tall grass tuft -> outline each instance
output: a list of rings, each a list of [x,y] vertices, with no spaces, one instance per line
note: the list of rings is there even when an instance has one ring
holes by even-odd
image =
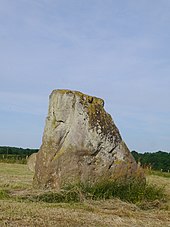
[[[133,180],[135,181],[131,181],[124,183],[125,182],[112,181],[108,181],[99,183],[93,186],[85,185],[83,185],[83,190],[86,195],[86,197],[90,197],[95,200],[101,199],[105,199],[118,198],[122,200],[134,203],[137,203],[145,200],[150,201],[156,200],[157,199],[161,199],[165,196],[164,193],[164,188],[138,181],[139,180]]]
[[[82,201],[86,199],[96,200],[118,198],[124,201],[130,202],[136,204],[140,204],[146,202],[151,202],[157,200],[162,201],[165,197],[164,188],[149,184],[144,182],[140,182],[139,180],[135,180],[126,182],[110,181],[105,181],[98,183],[94,185],[86,184],[68,185],[59,192],[51,191],[43,193],[39,195],[34,196],[30,199],[33,201],[40,201],[52,203],[57,203],[62,202],[66,203],[71,202],[78,202]]]

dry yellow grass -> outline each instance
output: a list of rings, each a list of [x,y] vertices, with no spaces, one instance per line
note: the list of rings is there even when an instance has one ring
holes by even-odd
[[[86,201],[82,203],[65,204],[63,203],[56,204],[52,203],[52,204],[41,202],[20,201],[12,198],[10,199],[6,199],[0,200],[0,226],[9,226],[13,227],[18,226],[72,226],[81,226],[118,226],[122,227],[141,226],[147,227],[156,226],[170,226],[170,209],[158,209],[142,210],[135,205],[120,201],[119,199],[108,200],[104,201]],[[28,169],[26,165],[16,164],[10,164],[0,163],[0,190],[8,189],[14,195],[20,196],[21,194],[36,193],[31,189],[32,177],[32,173]],[[170,178],[165,178],[151,175],[147,177],[151,183],[155,183],[161,185],[166,185],[166,192],[170,195]]]
[[[147,177],[147,181],[150,183],[161,186],[165,187],[165,191],[168,197],[167,205],[170,207],[170,178],[163,177],[155,175],[148,175]]]

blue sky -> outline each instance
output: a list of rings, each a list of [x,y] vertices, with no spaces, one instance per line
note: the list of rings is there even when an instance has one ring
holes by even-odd
[[[130,149],[134,149],[141,152],[161,150],[170,151],[170,100],[170,0],[144,0],[140,1],[132,0],[6,0],[0,0],[0,121],[0,145],[38,148],[41,144],[42,136],[48,108],[48,97],[53,89],[65,88],[81,91],[88,94],[103,98],[105,102],[105,108],[111,114],[125,141]]]

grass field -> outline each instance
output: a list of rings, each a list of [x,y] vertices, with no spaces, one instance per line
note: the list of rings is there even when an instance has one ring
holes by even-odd
[[[35,202],[22,198],[41,193],[42,192],[32,189],[32,180],[33,174],[28,169],[26,165],[18,164],[14,164],[0,163],[0,226],[9,226],[13,227],[18,226],[92,226],[120,226],[124,227],[139,226],[170,226],[170,178],[167,176],[165,177],[155,173],[147,175],[147,181],[156,185],[161,186],[161,185],[165,186],[165,191],[167,195],[167,201],[166,203],[156,200],[148,204],[144,204],[143,209],[131,203],[124,202],[118,199],[100,200],[99,201],[87,200],[77,203],[57,203]]]

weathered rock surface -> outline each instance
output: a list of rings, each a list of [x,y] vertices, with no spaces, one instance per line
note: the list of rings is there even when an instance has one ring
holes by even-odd
[[[37,155],[36,162],[34,179],[33,183],[35,187],[50,188],[60,189],[65,184],[81,182],[88,182],[93,183],[107,179],[128,178],[134,176],[137,170],[137,165],[126,145],[123,141],[119,132],[111,117],[104,109],[104,102],[101,98],[92,97],[76,91],[64,90],[54,90],[50,96],[48,114],[44,131],[42,145]]]

